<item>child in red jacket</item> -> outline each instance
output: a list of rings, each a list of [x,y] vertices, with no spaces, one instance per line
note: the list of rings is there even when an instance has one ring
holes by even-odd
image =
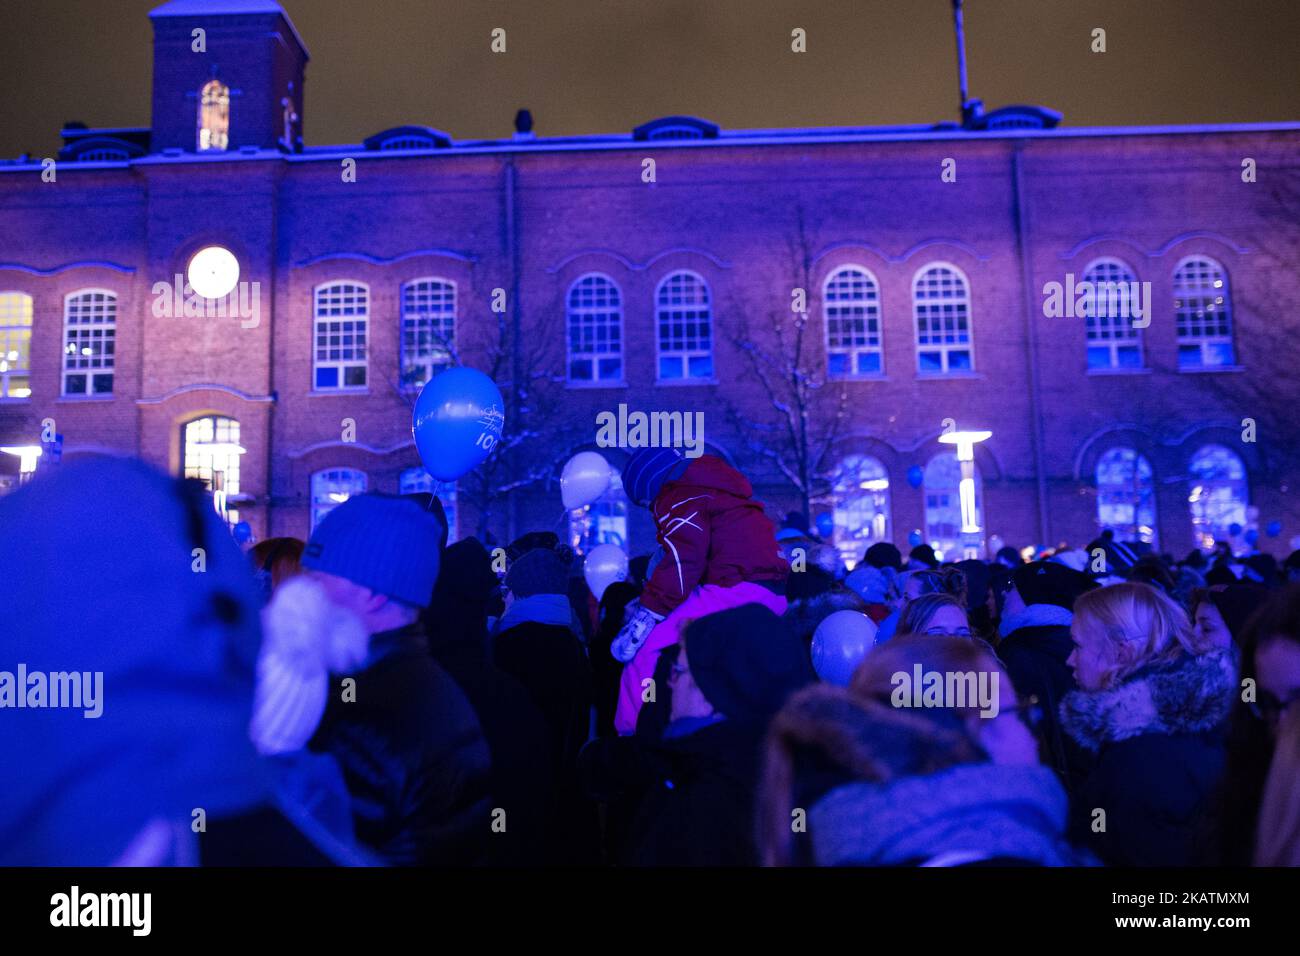
[[[689,620],[748,603],[760,603],[779,615],[786,611],[785,586],[790,567],[778,550],[773,525],[754,498],[749,480],[721,459],[710,454],[688,461],[676,449],[648,448],[634,451],[622,474],[623,486],[630,500],[653,511],[662,555],[638,600],[628,604],[624,626],[610,648],[613,655],[625,663],[614,724],[620,734],[632,733],[661,649],[677,643],[681,626]]]

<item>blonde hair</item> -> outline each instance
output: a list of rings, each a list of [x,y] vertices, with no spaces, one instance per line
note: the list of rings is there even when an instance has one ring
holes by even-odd
[[[1185,654],[1198,654],[1198,641],[1186,612],[1166,595],[1146,584],[1127,582],[1105,587],[1085,593],[1075,600],[1073,610],[1075,627],[1088,630],[1105,638],[1113,646],[1115,663],[1101,674],[1101,687],[1109,688],[1146,665],[1173,662]]]

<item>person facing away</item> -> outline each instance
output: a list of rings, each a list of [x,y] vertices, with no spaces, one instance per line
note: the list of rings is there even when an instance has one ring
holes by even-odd
[[[359,618],[370,637],[367,656],[353,672],[333,676],[326,712],[308,747],[335,756],[350,792],[356,837],[393,865],[458,865],[481,861],[491,830],[489,791],[490,755],[478,720],[461,690],[432,657],[420,621],[420,610],[429,604],[438,572],[440,524],[430,512],[403,498],[370,494],[352,497],[327,514],[309,540],[302,559],[304,570],[324,589],[330,600]]]
[[[568,596],[568,576],[562,556],[550,547],[537,547],[523,553],[508,565],[505,582],[509,602],[492,638],[492,658],[497,667],[519,681],[543,717],[559,816],[552,845],[560,854],[555,863],[594,863],[598,850],[598,828],[594,806],[579,793],[577,782],[577,755],[592,733],[594,697],[591,669]]]
[[[1166,595],[1143,583],[1119,583],[1084,594],[1075,601],[1071,635],[1074,648],[1068,660],[1079,688],[1059,704],[1063,729],[1096,757],[1094,763],[1074,795],[1072,832],[1077,840],[1113,866],[1183,866],[1196,861],[1196,839],[1206,826],[1209,797],[1217,787],[1224,766],[1226,721],[1237,692],[1236,658],[1229,648],[1201,653],[1187,614]]]
[[[785,589],[790,567],[779,551],[772,521],[766,516],[745,476],[716,456],[704,455],[690,461],[675,449],[645,448],[633,452],[623,472],[623,484],[630,500],[652,510],[663,555],[638,599],[628,606],[626,624],[610,648],[614,656],[625,664],[615,722],[619,734],[633,734],[646,695],[644,681],[652,680],[660,651],[677,643],[684,621],[748,603],[762,604],[779,616],[787,609]]]

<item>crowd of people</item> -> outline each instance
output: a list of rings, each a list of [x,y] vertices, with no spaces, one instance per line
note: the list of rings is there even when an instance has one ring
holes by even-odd
[[[1300,865],[1300,556],[1194,552],[1181,561],[1105,534],[1084,547],[943,562],[930,547],[873,543],[852,567],[797,514],[773,523],[742,474],[721,459],[647,448],[633,453],[622,475],[629,500],[653,512],[659,547],[598,596],[584,583],[581,555],[550,531],[529,532],[503,547],[470,536],[452,543],[436,496],[359,494],[332,509],[306,541],[276,537],[240,549],[198,486],[124,459],[70,464],[0,500],[0,549],[11,555],[8,649],[31,671],[103,673],[103,716],[47,707],[26,710],[20,732],[0,735],[0,763],[24,768],[0,796],[0,865],[151,864],[518,866],[571,865],[1067,866]]]

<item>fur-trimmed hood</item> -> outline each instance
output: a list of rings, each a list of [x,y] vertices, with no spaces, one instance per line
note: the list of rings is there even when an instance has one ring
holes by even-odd
[[[1236,691],[1236,657],[1230,650],[1203,655],[1183,657],[1173,663],[1141,669],[1116,686],[1103,691],[1072,691],[1061,701],[1060,712],[1064,729],[1081,745],[1091,751],[1099,751],[1103,745],[1150,733],[1167,734],[1211,732],[1227,719]]]

